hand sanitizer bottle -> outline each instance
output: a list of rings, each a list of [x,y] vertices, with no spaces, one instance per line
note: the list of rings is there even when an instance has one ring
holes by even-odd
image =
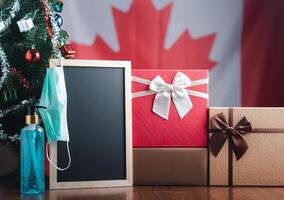
[[[21,131],[20,138],[21,146],[20,144],[21,154],[21,194],[38,194],[43,193],[45,189],[44,170],[44,129],[39,126],[39,117],[36,110],[35,110],[37,106],[35,106],[34,112],[35,113],[31,114],[31,110],[32,109],[28,108],[28,113],[26,116],[26,125]]]

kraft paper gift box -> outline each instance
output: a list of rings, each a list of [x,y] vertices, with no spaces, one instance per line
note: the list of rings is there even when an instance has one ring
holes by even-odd
[[[210,108],[209,111],[209,172],[209,185],[215,185],[254,186],[284,186],[284,108]]]
[[[208,89],[208,72],[205,70],[132,70],[133,80],[132,84],[133,94],[133,99],[132,103],[133,109],[133,147],[133,180],[135,185],[207,185],[207,129]]]
[[[145,148],[146,147],[156,148],[163,147],[207,147],[207,131],[208,87],[208,70],[132,70],[132,93],[133,97],[132,104],[133,136],[133,147]]]

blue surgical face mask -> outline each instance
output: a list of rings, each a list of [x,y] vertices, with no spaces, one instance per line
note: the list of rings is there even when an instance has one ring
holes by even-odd
[[[69,163],[66,168],[62,169],[56,166],[50,159],[47,150],[47,158],[51,164],[60,170],[64,170],[70,167],[71,162],[71,158],[69,148],[69,135],[67,123],[67,95],[63,67],[52,67],[47,70],[46,77],[45,78],[41,96],[39,105],[47,108],[45,109],[40,109],[39,111],[45,127],[48,141],[48,143],[59,141],[66,141],[68,155],[69,157]],[[48,144],[45,149],[48,150]]]
[[[67,122],[67,96],[65,82],[63,67],[53,67],[48,69],[45,79],[39,104],[46,107],[46,109],[40,109],[40,113],[45,126],[48,142],[51,143],[55,141],[69,141],[69,136]]]

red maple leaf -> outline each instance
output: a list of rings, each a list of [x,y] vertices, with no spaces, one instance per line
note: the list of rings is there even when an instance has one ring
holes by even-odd
[[[74,48],[77,51],[76,58],[85,59],[131,60],[133,68],[170,68],[205,69],[211,69],[216,63],[208,58],[216,35],[215,33],[197,39],[193,39],[188,31],[184,32],[171,48],[168,49],[164,48],[166,34],[170,12],[172,8],[172,4],[170,4],[158,12],[153,6],[150,0],[135,0],[127,13],[124,13],[115,8],[112,9],[117,31],[120,48],[119,52],[114,52],[104,41],[100,36],[97,36],[95,43],[92,46],[82,45],[73,42]]]

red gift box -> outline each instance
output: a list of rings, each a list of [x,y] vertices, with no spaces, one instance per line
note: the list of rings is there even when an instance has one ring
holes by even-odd
[[[207,147],[207,123],[208,95],[208,70],[132,70],[132,92],[133,98],[132,102],[133,126],[133,147]],[[167,113],[168,106],[169,108]]]

